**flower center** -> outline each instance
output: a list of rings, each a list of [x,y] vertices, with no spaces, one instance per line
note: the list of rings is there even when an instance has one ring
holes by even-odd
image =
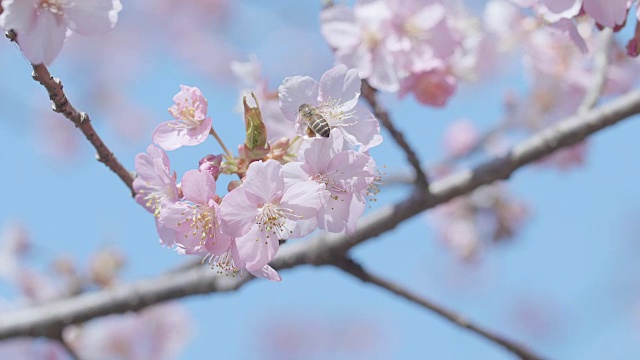
[[[196,118],[196,107],[199,103],[195,100],[184,99],[184,104],[177,104],[176,106],[169,108],[169,111],[176,121],[170,123],[169,126],[175,129],[180,130],[184,129],[189,130],[198,127],[202,122],[205,118]]]
[[[64,13],[63,9],[69,5],[70,4],[66,4],[66,0],[41,0],[40,4],[40,8],[47,10],[54,14],[59,15],[63,15]]]
[[[333,99],[329,98],[318,107],[318,110],[321,114],[327,121],[331,128],[343,126],[348,126],[353,125],[357,122],[345,122],[352,118],[355,114],[355,110],[348,111],[344,111],[340,105],[342,103],[341,99]]]
[[[214,216],[213,211],[208,205],[198,204],[187,204],[188,209],[183,211],[181,215],[185,216],[182,220],[178,222],[178,226],[180,226],[186,222],[191,222],[190,227],[192,236],[200,236],[201,245],[204,245],[206,239],[213,239],[216,229],[219,225],[216,217]],[[185,237],[189,236],[186,233]]]
[[[206,262],[218,271],[216,272],[220,274],[230,275],[234,278],[239,272],[242,277],[242,271],[236,266],[231,253],[231,248],[221,255],[209,254],[203,258],[202,263]]]
[[[342,182],[335,179],[330,176],[339,172],[335,170],[325,174],[317,174],[313,176],[313,180],[319,183],[324,183],[327,190],[329,190],[332,195],[339,194],[344,194],[348,192],[344,187]]]
[[[265,231],[267,239],[272,235],[276,236],[279,240],[288,238],[288,234],[293,232],[286,227],[286,220],[291,217],[295,218],[299,218],[299,216],[295,215],[293,210],[285,208],[282,208],[273,204],[264,204],[259,210],[259,212],[256,218],[256,224],[260,227],[260,231]]]
[[[139,190],[139,194],[144,195],[144,198],[146,207],[154,209],[154,216],[159,217],[161,209],[162,203],[173,198],[173,194],[167,188],[155,185],[147,184],[147,188]]]

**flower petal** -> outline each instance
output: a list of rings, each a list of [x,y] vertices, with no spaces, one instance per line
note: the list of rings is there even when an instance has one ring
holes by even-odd
[[[68,27],[73,31],[82,35],[94,35],[106,32],[116,25],[118,18],[118,12],[123,9],[120,0],[84,0],[80,1],[75,1],[73,5],[65,8],[64,12],[68,22]]]
[[[214,198],[216,189],[216,183],[214,178],[209,172],[197,170],[191,170],[186,172],[183,176],[181,184],[185,199],[192,202],[205,205],[208,204],[209,200]]]
[[[50,65],[57,56],[62,48],[66,35],[66,25],[55,15],[49,11],[42,11],[35,22],[35,26],[29,33],[18,33],[18,42],[21,49],[30,62],[37,64],[43,63],[46,65]]]
[[[350,111],[356,104],[360,95],[361,81],[357,69],[348,69],[347,66],[341,64],[336,66],[324,73],[320,81],[319,90],[319,98],[322,103],[339,100],[337,107],[344,111]]]
[[[255,223],[258,213],[258,209],[257,205],[249,201],[245,193],[244,187],[239,187],[230,192],[224,197],[220,207],[220,214],[222,226],[222,232],[233,237],[238,237],[246,234]]]
[[[316,107],[318,103],[318,83],[310,77],[306,76],[286,77],[278,89],[279,93],[279,105],[286,118],[292,121],[296,121],[298,117],[299,107],[305,103]]]
[[[37,6],[41,0],[4,0],[2,3],[3,11],[0,17],[0,27],[7,29],[13,29],[19,34],[25,34],[31,31],[36,26],[37,16]]]
[[[294,216],[292,217],[298,220],[311,218],[316,216],[317,212],[324,204],[324,197],[325,185],[312,181],[303,181],[295,183],[286,189],[279,207],[292,210]]]
[[[169,151],[177,149],[183,146],[183,134],[169,125],[173,122],[168,121],[160,124],[155,128],[152,134],[153,142],[165,150]]]
[[[236,238],[236,242],[240,258],[244,261],[248,271],[256,271],[260,269],[273,259],[279,247],[279,240],[275,237],[271,237],[267,238],[265,232],[259,230],[260,226],[254,225],[246,235]]]
[[[259,206],[266,203],[277,203],[282,196],[284,189],[284,179],[282,173],[282,166],[278,161],[272,160],[268,160],[265,162],[255,162],[249,165],[245,179],[242,185],[249,201]]]
[[[271,281],[280,282],[281,278],[277,272],[272,268],[268,265],[266,265],[261,268],[257,270],[253,270],[247,269],[251,274],[259,278],[262,278],[267,279]]]
[[[360,145],[359,151],[365,151],[375,146],[379,145],[382,141],[382,137],[380,134],[380,126],[378,121],[369,110],[359,105],[354,108],[355,112],[351,124],[348,126],[339,127],[345,140],[352,145]]]

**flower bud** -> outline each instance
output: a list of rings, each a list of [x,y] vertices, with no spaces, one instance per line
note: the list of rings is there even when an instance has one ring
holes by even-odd
[[[199,162],[199,170],[208,172],[217,180],[221,169],[222,159],[223,159],[222,155],[215,155],[209,154],[202,158]]]
[[[251,93],[256,105],[255,107],[251,107],[247,104],[246,95],[243,99],[245,124],[246,128],[245,153],[248,160],[262,159],[268,152],[267,132],[266,127],[262,119],[262,115],[260,110],[258,101],[254,94]]]

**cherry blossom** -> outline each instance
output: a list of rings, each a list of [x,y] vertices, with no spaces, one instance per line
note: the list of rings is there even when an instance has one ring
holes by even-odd
[[[302,104],[307,104],[316,108],[332,129],[338,129],[342,134],[347,142],[359,148],[364,151],[381,143],[382,139],[378,121],[369,110],[357,104],[360,94],[361,82],[357,69],[349,69],[344,65],[337,65],[323,74],[319,83],[307,76],[297,76],[285,78],[279,89],[280,107],[288,120],[295,121],[299,135],[304,135],[304,130],[307,126],[305,121],[299,114],[299,109]]]
[[[197,145],[205,141],[211,129],[212,122],[211,118],[206,116],[208,104],[201,92],[198,88],[182,85],[179,93],[175,95],[173,99],[175,103],[168,111],[176,120],[164,122],[157,126],[152,135],[154,143],[166,150],[174,150],[180,147]]]
[[[14,30],[18,36],[18,42],[26,57],[34,64],[51,64],[59,53],[67,36],[67,31],[84,35],[96,35],[107,31],[114,27],[118,19],[118,13],[123,9],[120,0],[85,0],[81,1],[63,0],[2,0],[2,6],[4,10],[0,16],[0,27]]]
[[[249,166],[242,186],[235,189],[225,196],[220,208],[223,233],[234,237],[238,248],[239,255],[247,270],[253,273],[262,269],[275,255],[279,246],[279,240],[301,237],[316,229],[299,222],[316,216],[318,211],[323,205],[322,192],[326,186],[313,181],[300,181],[285,186],[282,165],[274,160],[268,160],[264,162],[254,162]]]
[[[287,163],[284,167],[285,183],[292,183],[302,180],[312,180],[325,185],[324,198],[326,205],[319,210],[316,218],[310,220],[321,229],[331,232],[343,232],[352,233],[355,229],[355,225],[365,208],[364,197],[370,182],[375,176],[369,167],[370,157],[366,154],[350,150],[343,150],[343,140],[339,131],[333,129],[328,139],[313,138],[304,140],[299,150],[298,162]]]
[[[172,202],[161,211],[159,220],[165,226],[175,231],[175,243],[180,253],[193,254],[211,253],[217,255],[222,254],[228,250],[231,239],[221,232],[219,204],[215,201],[220,198],[216,195],[216,182],[210,172],[197,170],[190,170],[183,175],[181,185],[184,196],[184,201]]]
[[[176,174],[171,172],[169,159],[163,150],[153,145],[147,146],[147,152],[138,154],[135,159],[135,167],[138,174],[133,183],[133,188],[136,194],[135,198],[137,202],[153,214],[156,219],[156,225],[160,238],[161,244],[170,247],[174,245],[175,232],[168,228],[158,221],[162,208],[168,204],[175,202],[179,199],[179,193],[176,183]]]

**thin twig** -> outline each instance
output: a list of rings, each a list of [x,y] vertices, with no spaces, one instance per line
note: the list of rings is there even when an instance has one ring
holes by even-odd
[[[323,265],[332,263],[352,248],[363,242],[393,229],[402,222],[428,209],[444,203],[458,196],[464,195],[483,185],[507,178],[516,170],[562,148],[580,142],[593,133],[640,113],[640,91],[633,91],[609,103],[580,116],[573,116],[533,135],[513,148],[507,155],[490,160],[470,170],[461,171],[431,184],[431,193],[418,192],[395,204],[379,209],[363,219],[354,234],[321,234],[305,241],[292,242],[281,248],[271,265],[278,270],[286,269],[305,264]],[[29,308],[3,313],[0,317],[0,339],[19,336],[49,336],[51,329],[59,329],[67,325],[79,323],[104,315],[138,310],[160,302],[192,295],[219,292],[234,291],[252,279],[248,276],[231,278],[220,276],[206,265],[191,269],[163,275],[156,278],[116,286],[112,288],[84,294]]]
[[[429,191],[429,183],[428,178],[422,167],[416,154],[410,145],[406,141],[402,132],[397,129],[393,123],[386,109],[378,102],[375,89],[369,85],[367,81],[363,80],[361,89],[362,95],[370,105],[375,115],[389,132],[398,145],[402,148],[406,155],[408,161],[415,171],[415,183],[420,190],[427,192]]]
[[[578,114],[583,114],[590,110],[595,106],[603,91],[604,91],[607,78],[609,62],[609,55],[613,38],[613,30],[610,28],[604,28],[601,32],[599,38],[599,48],[594,57],[593,84],[588,90],[582,102],[578,108]]]
[[[521,345],[514,342],[472,323],[464,317],[427,299],[419,296],[402,287],[368,272],[359,264],[347,257],[343,257],[334,262],[332,265],[361,280],[378,286],[395,294],[419,305],[426,309],[431,311],[458,326],[469,330],[517,355],[520,359],[527,360],[540,360],[543,358],[534,354]]]
[[[63,86],[58,78],[53,78],[44,64],[39,65],[32,65],[33,69],[32,78],[45,87],[53,104],[52,107],[53,111],[60,113],[75,124],[85,136],[89,142],[93,145],[97,152],[96,158],[114,172],[125,184],[130,190],[133,195],[134,191],[132,186],[133,178],[132,174],[121,164],[96,132],[92,125],[88,114],[77,110],[72,106],[63,90]]]

